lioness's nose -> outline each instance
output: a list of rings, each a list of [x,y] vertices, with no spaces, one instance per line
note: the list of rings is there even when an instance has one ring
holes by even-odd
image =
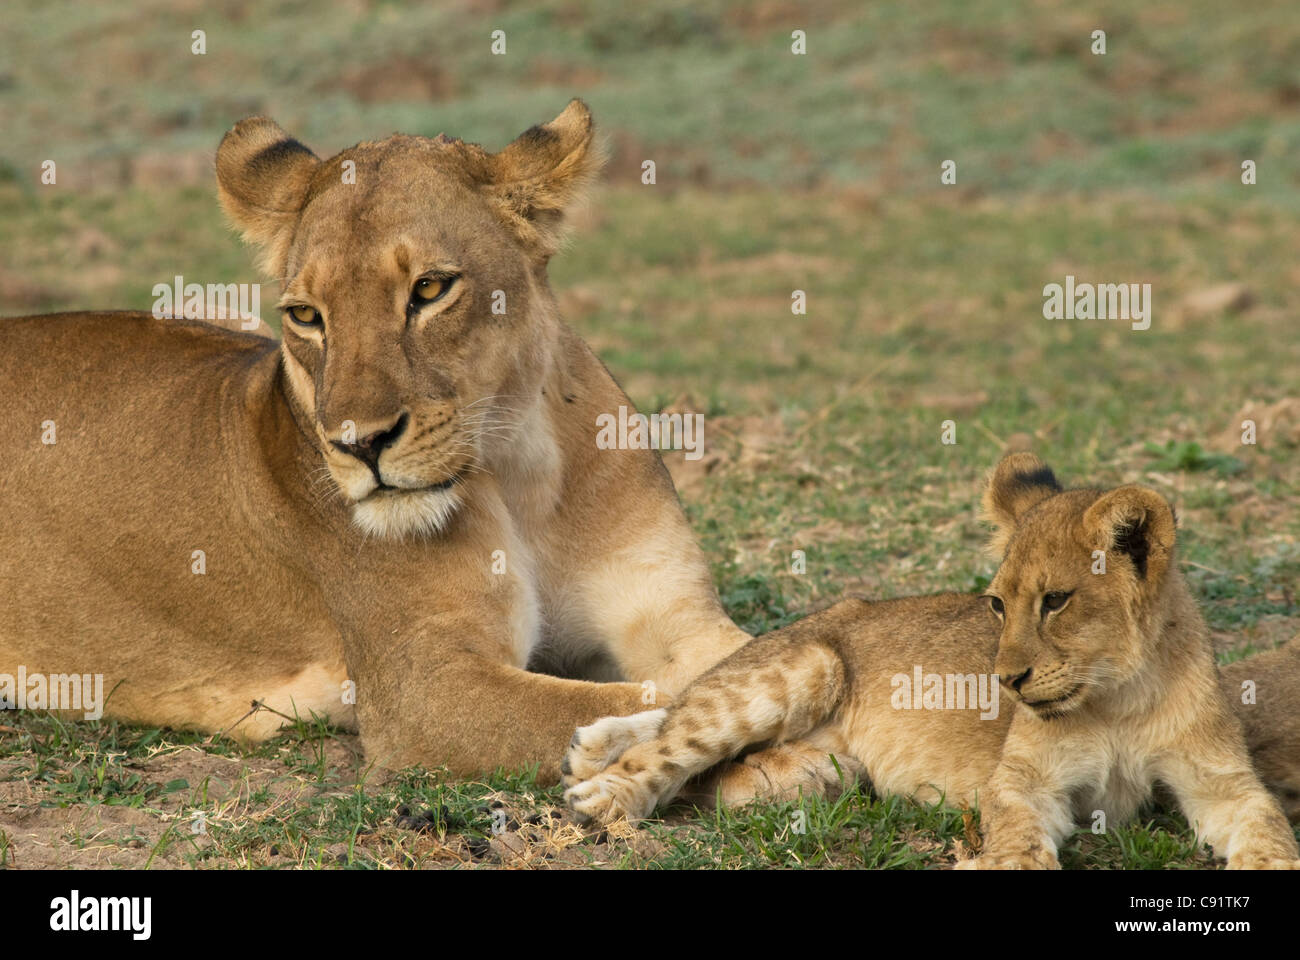
[[[354,443],[346,443],[338,441],[330,441],[335,448],[360,460],[373,469],[377,467],[379,458],[383,450],[395,443],[405,431],[409,422],[409,415],[404,412],[388,427],[371,431]]]

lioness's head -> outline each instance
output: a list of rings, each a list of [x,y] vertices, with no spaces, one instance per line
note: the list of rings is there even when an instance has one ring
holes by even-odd
[[[985,516],[996,529],[990,546],[1003,560],[987,592],[990,610],[1003,624],[995,668],[1005,688],[1042,718],[1068,714],[1138,674],[1146,660],[1157,600],[1170,573],[1175,537],[1175,515],[1166,500],[1153,490],[1131,484],[1111,490],[1063,490],[1046,464],[1030,453],[1005,456],[993,472],[984,499]]]
[[[282,364],[295,414],[317,441],[329,474],[353,507],[354,519],[369,532],[398,535],[439,530],[459,504],[459,484],[468,472],[482,468],[492,446],[506,443],[527,407],[537,400],[557,322],[545,274],[545,264],[561,243],[562,219],[602,163],[589,110],[576,99],[552,122],[531,128],[497,154],[458,140],[395,135],[383,141],[361,143],[323,162],[268,118],[239,122],[223,139],[215,161],[222,205],[244,236],[261,248],[260,264],[282,286]]]

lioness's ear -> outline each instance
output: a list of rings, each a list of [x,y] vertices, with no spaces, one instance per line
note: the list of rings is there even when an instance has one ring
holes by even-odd
[[[1050,468],[1033,453],[1017,452],[1006,455],[997,465],[990,476],[983,499],[983,520],[995,528],[986,549],[997,559],[1001,559],[1021,517],[1030,509],[1062,489]]]
[[[595,138],[592,115],[583,101],[574,98],[559,116],[547,124],[530,128],[500,152],[487,158],[485,190],[505,222],[514,230],[526,247],[545,260],[558,250],[563,240],[564,211],[580,199],[587,186],[604,165],[605,152]]]
[[[305,202],[310,181],[320,161],[312,152],[268,118],[256,117],[241,121],[225,135],[217,151],[216,170],[222,207],[247,241],[261,246],[258,267],[275,277],[282,275],[294,224]]]
[[[1084,535],[1109,558],[1116,554],[1128,557],[1139,580],[1155,584],[1160,582],[1168,565],[1176,537],[1176,522],[1173,510],[1163,496],[1153,490],[1135,485],[1126,485],[1104,494],[1088,508],[1083,519]]]

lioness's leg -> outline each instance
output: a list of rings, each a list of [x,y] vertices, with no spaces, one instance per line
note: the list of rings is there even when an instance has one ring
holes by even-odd
[[[729,619],[719,603],[701,552],[683,518],[673,514],[644,520],[637,530],[627,532],[627,545],[606,553],[593,568],[576,572],[563,609],[549,614],[556,633],[590,634],[599,637],[626,680],[647,684],[652,695],[660,691],[673,697],[687,687],[690,682],[752,639]]]
[[[563,330],[559,360],[545,394],[550,418],[544,429],[564,453],[564,470],[553,472],[554,489],[565,494],[531,519],[518,511],[521,528],[537,532],[529,540],[537,555],[544,615],[552,645],[551,657],[569,668],[606,665],[603,658],[591,658],[597,650],[608,657],[623,680],[648,683],[671,697],[751,638],[728,618],[720,603],[707,562],[675,494],[670,476],[655,452],[601,441],[600,426],[605,417],[627,416],[632,404],[588,347],[569,331]],[[524,473],[513,502],[537,502],[537,473]]]
[[[1216,746],[1207,738],[1200,737],[1183,754],[1163,764],[1162,777],[1174,791],[1188,819],[1200,838],[1208,842],[1217,855],[1226,857],[1228,869],[1300,869],[1300,855],[1292,829],[1274,797],[1265,789],[1251,768],[1243,747],[1234,750]]]
[[[689,778],[734,755],[750,744],[795,739],[822,725],[839,704],[845,681],[844,665],[835,649],[818,642],[790,642],[790,635],[780,631],[754,641],[698,679],[667,710],[657,737],[628,747],[614,765],[566,791],[566,800],[576,812],[605,823],[623,817],[637,820],[649,814],[658,802],[674,795]]]
[[[737,762],[725,764],[707,773],[697,781],[686,786],[678,798],[703,807],[721,806],[734,807],[758,799],[793,800],[801,796],[835,796],[864,771],[862,765],[846,753],[833,753],[824,747],[802,739],[753,752]]]
[[[548,784],[559,778],[559,760],[574,728],[607,714],[629,714],[642,709],[640,685],[567,680],[532,673],[473,654],[462,654],[421,674],[402,677],[399,684],[376,683],[374,677],[358,670],[357,712],[365,754],[382,766],[394,768],[411,764],[446,765],[454,776],[482,775],[500,767],[515,769],[538,764],[538,780]],[[377,686],[386,688],[377,696],[370,694]]]

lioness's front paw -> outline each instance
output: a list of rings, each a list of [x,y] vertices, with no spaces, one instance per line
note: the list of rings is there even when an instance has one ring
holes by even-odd
[[[629,747],[651,739],[658,734],[666,714],[665,708],[624,716],[607,717],[576,730],[561,764],[562,784],[567,788],[590,780],[618,760]]]
[[[582,818],[605,825],[622,818],[634,823],[647,816],[653,809],[656,799],[654,795],[627,777],[611,774],[602,774],[567,789],[564,795],[567,805]]]

